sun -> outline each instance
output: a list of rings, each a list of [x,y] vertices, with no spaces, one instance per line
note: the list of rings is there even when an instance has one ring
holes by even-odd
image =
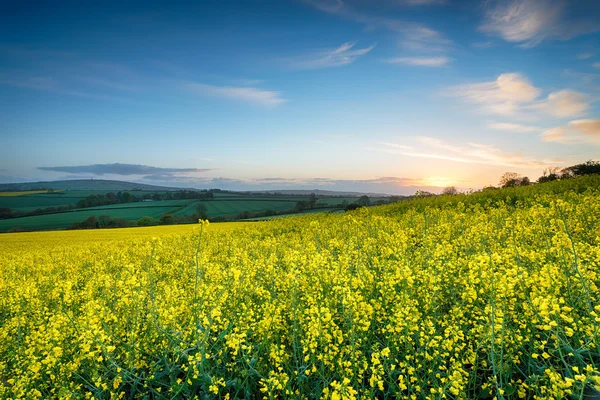
[[[456,180],[452,178],[442,177],[428,177],[423,180],[424,184],[428,186],[441,187],[453,186],[456,182]]]

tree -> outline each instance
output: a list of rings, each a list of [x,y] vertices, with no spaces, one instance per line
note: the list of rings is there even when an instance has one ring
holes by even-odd
[[[499,185],[504,188],[509,187],[513,187],[518,186],[521,181],[522,177],[518,173],[512,172],[506,172],[501,176],[500,180]]]
[[[296,203],[295,210],[299,212],[304,210],[309,206],[308,202],[301,200],[303,201],[299,201]]]
[[[522,186],[526,186],[531,183],[529,177],[524,177],[516,173],[512,172],[507,172],[502,175],[499,185],[504,188]]]
[[[315,193],[311,193],[309,199],[308,203],[309,203],[310,208],[315,208],[317,200],[317,195],[316,197]]]
[[[571,166],[562,170],[561,176],[567,178],[578,176],[593,174],[600,174],[600,162],[598,161],[589,160],[584,163]]]
[[[196,206],[196,211],[198,219],[207,220],[208,218],[208,211],[206,205],[205,205],[201,203]]]
[[[454,195],[458,194],[458,191],[456,187],[452,186],[451,186],[443,189],[442,194],[447,195]]]
[[[108,227],[111,219],[108,215],[102,215],[98,217],[97,222],[99,228],[104,228]]]
[[[360,206],[363,207],[369,206],[370,204],[370,199],[367,195],[363,195],[358,199],[356,203]]]
[[[430,197],[435,196],[435,194],[427,191],[419,190],[415,192],[415,197],[419,198],[420,197]]]
[[[167,213],[160,216],[160,223],[164,225],[174,224],[174,219],[173,215]]]
[[[122,195],[122,199],[124,203],[127,203],[135,201],[135,197],[131,194],[128,192],[124,192]]]
[[[138,226],[148,226],[157,225],[158,221],[155,219],[149,216],[145,216],[138,220],[137,223]]]
[[[551,167],[544,169],[543,174],[538,180],[538,183],[548,182],[551,181],[558,180],[561,169],[558,167]]]

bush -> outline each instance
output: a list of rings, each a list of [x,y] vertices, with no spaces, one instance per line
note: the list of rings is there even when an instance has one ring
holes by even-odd
[[[158,225],[159,223],[159,221],[151,217],[147,216],[143,217],[137,221],[137,226],[151,226]]]

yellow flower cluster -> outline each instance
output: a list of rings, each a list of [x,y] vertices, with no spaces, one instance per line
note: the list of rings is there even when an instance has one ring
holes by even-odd
[[[387,398],[432,399],[501,398],[552,399],[590,395],[600,386],[600,320],[600,188],[582,191],[532,192],[528,200],[470,201],[467,195],[446,201],[425,199],[338,215],[318,215],[233,225],[219,224],[113,230],[0,235],[0,398],[324,398],[328,399]]]

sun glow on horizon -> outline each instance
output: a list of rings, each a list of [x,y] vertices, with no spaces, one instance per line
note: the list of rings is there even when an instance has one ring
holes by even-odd
[[[444,187],[452,186],[456,185],[457,181],[457,180],[453,178],[443,177],[433,176],[435,177],[428,177],[423,179],[423,184],[427,186],[431,186],[443,188]]]

